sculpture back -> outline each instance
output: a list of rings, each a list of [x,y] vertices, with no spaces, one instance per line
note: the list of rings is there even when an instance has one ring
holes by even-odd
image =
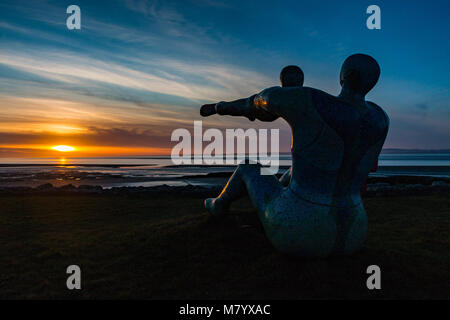
[[[334,97],[322,94],[313,91],[312,96],[312,101],[321,116],[328,126],[331,127],[342,140],[343,144],[343,154],[334,192],[334,197],[339,198],[346,195],[359,196],[359,190],[366,179],[371,169],[377,160],[388,131],[389,120],[386,114],[380,107],[375,104],[370,102],[366,102],[366,108],[362,108],[340,101]]]
[[[297,189],[301,196],[308,200],[323,204],[343,207],[355,205],[360,202],[360,189],[377,159],[387,134],[389,124],[389,120],[385,112],[379,106],[366,101],[366,107],[360,107],[349,104],[338,98],[319,90],[308,88],[310,103],[314,110],[315,115],[309,119],[308,127],[317,127],[316,131],[309,129],[316,137],[304,147],[298,150],[293,149],[293,160],[295,168],[293,187]],[[300,127],[296,133],[306,136]]]

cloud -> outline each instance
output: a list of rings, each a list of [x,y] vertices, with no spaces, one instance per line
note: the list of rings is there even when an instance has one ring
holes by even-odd
[[[166,150],[166,154],[177,142],[171,142],[171,133],[176,127],[170,124],[159,123],[158,125],[143,129],[133,128],[112,127],[108,128],[89,127],[81,132],[71,132],[71,134],[58,133],[46,131],[40,132],[0,132],[0,148],[4,150],[9,150],[14,153],[29,150],[38,150],[42,155],[42,150],[48,150],[49,146],[62,144],[74,146],[80,148],[81,156],[83,155],[83,150],[95,151],[95,147],[108,147],[121,148],[129,150],[145,148],[159,150]],[[287,131],[280,135],[280,152],[286,152],[289,150],[290,140],[290,133]],[[190,131],[193,137],[193,122],[185,123],[182,127]],[[222,130],[223,136],[225,136],[225,130],[231,128],[223,125],[214,127]],[[210,122],[204,122],[203,128],[203,132],[212,126]],[[241,126],[245,129],[252,126]]]
[[[31,133],[33,132],[22,133],[0,132],[0,146],[7,146],[24,145],[49,146],[59,144],[65,144],[77,146],[103,146],[126,147],[167,147],[170,141],[165,134],[160,133],[165,132],[157,129],[149,129],[143,130],[119,128],[105,128],[89,127],[87,132],[80,134],[73,134],[68,135],[62,134],[56,134],[52,132],[41,132]]]
[[[94,83],[147,91],[190,99],[197,102],[201,101],[222,99],[226,97],[243,95],[257,92],[270,82],[268,78],[255,72],[232,66],[188,63],[182,60],[169,59],[160,57],[155,57],[148,61],[133,59],[140,62],[140,66],[149,70],[145,72],[132,67],[127,67],[113,61],[101,60],[60,50],[41,50],[38,64],[35,55],[7,50],[0,53],[0,63],[9,68],[14,68],[19,72],[54,81],[58,81],[65,84],[90,85]]]

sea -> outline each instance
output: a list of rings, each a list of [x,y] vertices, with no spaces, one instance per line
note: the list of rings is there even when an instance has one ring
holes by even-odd
[[[235,169],[236,165],[175,165],[169,156],[141,156],[139,157],[80,158],[63,157],[57,158],[0,158],[0,187],[17,186],[37,186],[44,183],[51,183],[56,186],[69,184],[80,185],[84,184],[93,185],[100,185],[106,188],[122,186],[141,186],[146,187],[166,184],[172,186],[195,185],[213,185],[222,184],[227,175]],[[378,171],[370,173],[371,176],[385,176],[400,175],[417,176],[450,177],[450,152],[439,153],[435,152],[426,153],[414,152],[382,152],[379,157]],[[291,164],[290,154],[281,154],[279,158],[280,162],[280,173],[284,172]]]

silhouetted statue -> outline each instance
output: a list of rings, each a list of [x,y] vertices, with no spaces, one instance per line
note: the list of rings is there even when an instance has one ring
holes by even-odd
[[[385,112],[377,105],[365,100],[365,96],[374,86],[378,80],[380,73],[379,65],[371,56],[360,54],[355,54],[347,58],[342,66],[340,75],[341,93],[336,97],[317,89],[306,87],[274,87],[266,89],[252,97],[231,102],[218,102],[213,108],[209,105],[202,106],[201,115],[206,116],[214,114],[240,116],[245,116],[251,120],[258,119],[265,121],[281,117],[287,121],[292,129],[292,165],[291,178],[287,187],[283,186],[274,176],[260,175],[260,164],[240,164],[217,199],[205,199],[205,207],[214,215],[224,214],[232,202],[243,195],[246,188],[264,227],[267,237],[278,250],[292,255],[325,257],[331,254],[350,254],[361,248],[367,233],[367,218],[360,195],[360,189],[377,159],[387,135],[389,120]]]
[[[280,82],[282,87],[302,87],[304,82],[304,74],[302,70],[297,66],[291,65],[283,68],[280,74]],[[290,168],[280,177],[279,182],[284,186],[288,186],[290,181],[291,177],[292,168]]]
[[[301,68],[297,66],[293,65],[285,66],[280,73],[280,82],[282,87],[299,87],[303,86],[304,80],[304,74]],[[264,110],[258,110],[253,116],[248,118],[252,121],[256,118],[261,121],[269,122],[275,120],[280,116],[269,113]],[[201,116],[208,116],[217,113],[216,104],[207,104],[202,106],[201,111]],[[280,177],[280,181],[283,186],[287,186],[289,184],[291,175],[291,167]],[[258,95],[256,94],[246,99],[243,99],[245,104],[247,99],[251,101]],[[228,110],[229,112],[232,110]]]

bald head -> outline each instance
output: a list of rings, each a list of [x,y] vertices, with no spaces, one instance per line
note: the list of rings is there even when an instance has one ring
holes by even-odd
[[[298,66],[292,65],[290,65],[283,68],[280,74],[280,78],[281,86],[284,87],[299,87],[303,86],[304,79],[304,75],[302,70]]]
[[[376,60],[369,55],[361,54],[355,54],[348,57],[343,63],[340,74],[340,82],[341,86],[346,87],[353,92],[360,94],[364,96],[374,87],[378,80],[380,75],[380,68]]]

